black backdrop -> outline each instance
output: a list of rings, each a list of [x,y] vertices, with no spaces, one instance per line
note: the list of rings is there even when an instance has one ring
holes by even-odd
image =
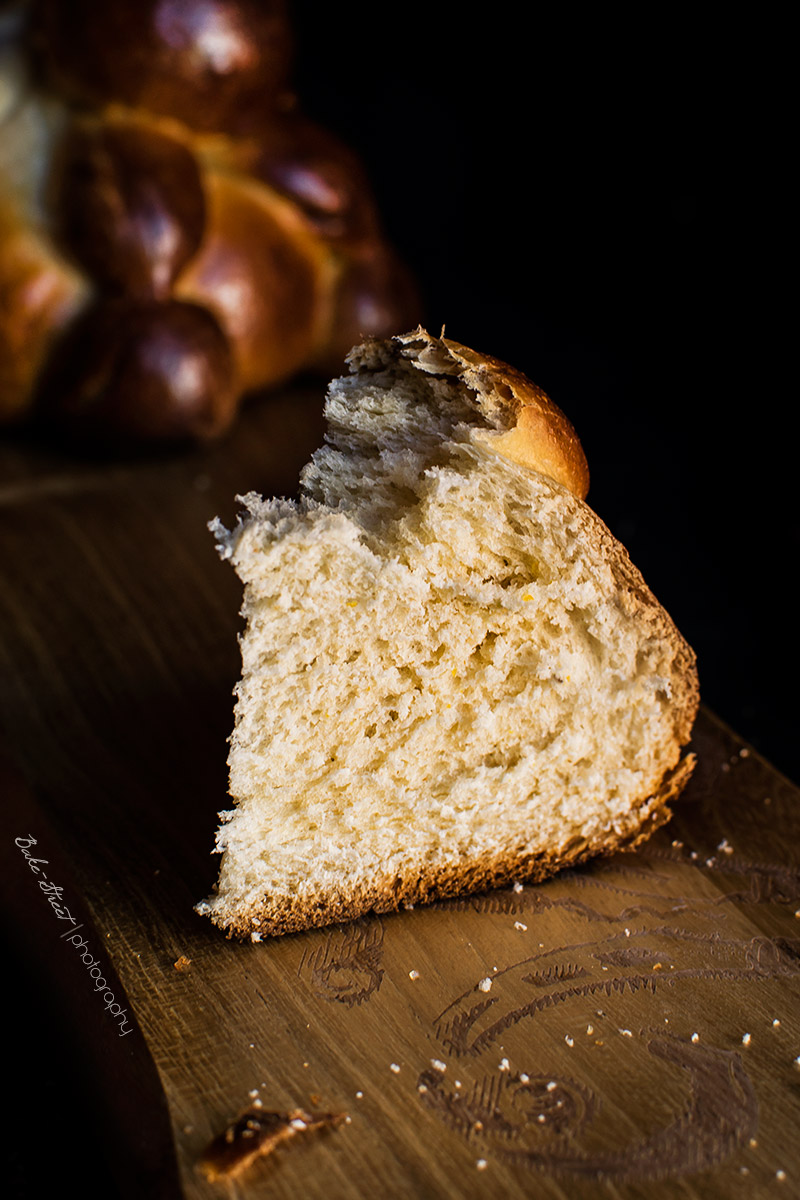
[[[338,131],[366,160],[389,234],[421,281],[428,326],[521,367],[565,409],[580,433],[593,474],[589,501],[619,537],[699,654],[703,700],[790,776],[800,778],[796,725],[795,565],[799,546],[793,487],[796,423],[786,345],[790,336],[787,195],[789,164],[779,50],[786,30],[681,15],[679,8],[629,9],[626,21],[595,8],[486,5],[470,20],[464,6],[324,5],[294,0],[297,89],[306,112]]]

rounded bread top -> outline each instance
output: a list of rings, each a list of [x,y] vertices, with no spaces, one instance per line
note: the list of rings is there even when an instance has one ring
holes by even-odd
[[[348,360],[354,367],[378,360],[403,359],[419,370],[434,375],[456,377],[474,396],[478,408],[489,428],[477,428],[473,433],[475,440],[503,456],[550,478],[583,500],[589,489],[589,469],[581,444],[573,427],[565,415],[545,392],[518,370],[493,357],[473,350],[445,337],[435,338],[420,326],[414,331],[396,336],[384,343],[369,341],[353,350]]]

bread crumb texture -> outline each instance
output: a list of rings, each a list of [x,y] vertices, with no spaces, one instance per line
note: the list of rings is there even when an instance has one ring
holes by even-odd
[[[680,748],[688,741],[698,701],[694,656],[607,528],[570,487],[506,454],[500,444],[521,414],[506,391],[493,398],[497,364],[492,359],[480,379],[473,352],[419,331],[388,342],[369,342],[350,355],[350,374],[329,387],[326,442],[303,471],[298,502],[245,495],[243,516],[231,532],[214,522],[221,555],[230,560],[245,584],[243,659],[229,763],[234,809],[224,813],[217,846],[223,857],[216,893],[197,907],[232,935],[277,934],[518,880],[543,878],[561,866],[638,841],[669,816],[667,805],[692,771]]]

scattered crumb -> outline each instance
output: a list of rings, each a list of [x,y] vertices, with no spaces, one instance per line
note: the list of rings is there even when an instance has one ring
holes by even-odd
[[[523,891],[523,886],[520,882],[515,882],[513,886],[513,891],[518,894]]]
[[[476,1168],[479,1170],[485,1170],[488,1164],[486,1159],[481,1158],[476,1161]]]
[[[672,847],[678,849],[683,848],[683,842],[679,840],[675,839],[672,842]]]
[[[539,1123],[545,1123],[546,1119],[546,1118],[544,1114],[539,1114],[537,1119]]]
[[[742,1037],[742,1044],[745,1046],[749,1046],[751,1041],[751,1034],[747,1031]]]
[[[253,943],[260,943],[262,940],[262,934],[255,930],[251,932],[250,938]]]
[[[248,1095],[250,1099],[256,1099],[259,1093],[259,1089],[256,1088],[249,1090]]]
[[[428,1089],[426,1085],[420,1082],[417,1087],[417,1091],[421,1094],[427,1093]]]
[[[663,969],[663,965],[660,961],[653,964],[652,969],[654,971]]]
[[[757,1148],[758,1144],[757,1139],[754,1137],[749,1139],[748,1146],[753,1149]]]
[[[487,993],[491,988],[492,984],[492,980],[490,977],[486,977],[477,984],[477,989],[481,991]]]
[[[699,1042],[700,1038],[699,1039],[699,1034],[696,1032],[691,1035],[691,1041],[695,1044]]]
[[[355,1094],[355,1098],[359,1100],[363,1098],[364,1092],[359,1090]]]
[[[722,838],[724,839],[717,845],[717,850],[726,854],[727,855],[732,855],[734,852],[733,847],[729,843],[726,838]]]
[[[210,1145],[200,1161],[200,1167],[208,1180],[213,1181],[237,1175],[258,1157],[270,1154],[278,1144],[300,1133],[328,1126],[332,1128],[346,1120],[346,1114],[311,1112],[296,1110],[288,1112],[269,1112],[252,1105],[232,1122]]]
[[[588,1024],[587,1027],[586,1031],[587,1035],[592,1035],[594,1031],[594,1028],[592,1024]]]
[[[519,921],[514,921],[514,929],[522,931],[527,931],[528,927],[527,925]]]
[[[521,1073],[519,1076],[519,1082],[524,1084],[528,1083],[530,1078],[527,1073]]]
[[[741,1174],[745,1175],[749,1174],[749,1168],[745,1166],[741,1166],[739,1169]]]
[[[574,1040],[571,1036],[567,1034],[564,1039],[566,1043],[569,1047],[574,1047]]]
[[[395,1063],[390,1063],[390,1070],[395,1073],[399,1073],[401,1068],[399,1064]]]
[[[632,1037],[633,1035],[631,1030],[627,1029],[620,1028],[619,1031],[622,1036]]]
[[[772,1026],[775,1028],[780,1027],[781,1023],[780,1019],[775,1018],[772,1022]]]
[[[510,1068],[510,1063],[508,1058],[504,1057],[501,1061],[498,1069],[501,1071],[508,1071]]]
[[[409,973],[409,978],[412,980],[416,980],[421,976],[417,970],[411,970]]]
[[[776,1180],[781,1182],[785,1181],[787,1177],[785,1171],[781,1169],[776,1171]]]
[[[690,857],[692,861],[696,861],[699,856],[697,851],[692,851],[691,850]]]
[[[742,758],[746,758],[750,756],[750,751],[748,747],[742,747],[739,752],[739,756]]]
[[[442,1073],[446,1072],[447,1067],[445,1062],[441,1060],[435,1059],[431,1059],[431,1064],[434,1069]]]
[[[180,972],[185,972],[189,970],[191,965],[191,960],[182,954],[174,963],[174,969]]]
[[[546,1086],[546,1091],[551,1092],[557,1088],[557,1083],[554,1081],[550,1081]]]
[[[454,1082],[454,1086],[456,1089],[460,1089],[463,1083],[459,1080],[455,1080]]]

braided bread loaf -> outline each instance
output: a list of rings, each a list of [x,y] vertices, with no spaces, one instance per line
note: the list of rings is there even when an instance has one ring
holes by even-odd
[[[306,367],[330,372],[360,333],[387,333],[406,321],[416,303],[409,278],[382,237],[374,203],[359,161],[336,138],[300,114],[287,87],[292,39],[283,0],[217,0],[177,5],[166,0],[73,0],[35,0],[0,17],[0,420],[14,420],[38,409],[83,431],[147,438],[211,438],[229,427],[244,393],[274,385]]]

